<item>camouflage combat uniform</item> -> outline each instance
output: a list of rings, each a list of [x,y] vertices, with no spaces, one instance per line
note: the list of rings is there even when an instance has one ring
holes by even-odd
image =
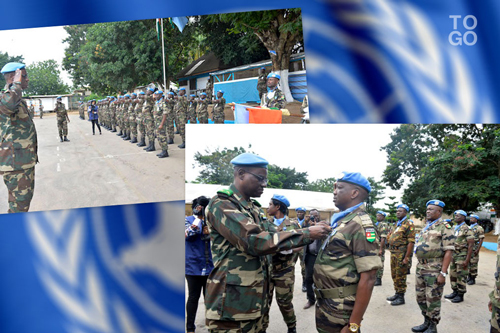
[[[110,107],[110,115],[111,119],[110,124],[112,128],[113,132],[117,131],[116,130],[117,123],[116,118],[117,101],[112,101]]]
[[[178,96],[178,98],[174,106],[174,112],[176,116],[176,125],[181,136],[182,140],[182,142],[185,142],[185,128],[186,120],[188,109],[188,102],[186,97],[185,95],[183,96]]]
[[[272,268],[270,289],[269,296],[269,306],[271,306],[274,290],[276,290],[276,300],[285,322],[288,328],[292,328],[296,327],[296,318],[292,302],[293,300],[294,285],[295,281],[295,264],[298,257],[298,253],[294,253],[290,250],[283,253],[279,252],[272,255]],[[291,221],[286,217],[277,229],[277,232],[301,229],[297,222]],[[269,321],[269,314],[267,314],[264,319],[263,327],[264,331],[267,329]]]
[[[480,225],[476,223],[476,224],[470,226],[470,228],[474,236],[475,241],[474,244],[472,256],[470,260],[469,270],[469,274],[472,278],[476,278],[478,274],[478,270],[479,252],[475,256],[475,252],[480,250],[479,248],[479,244],[480,240],[485,238],[484,231],[484,230]]]
[[[208,119],[209,117],[208,112],[208,108],[209,100],[207,96],[205,99],[200,99],[198,103],[197,111],[197,115],[199,123],[204,124],[208,124]]]
[[[34,105],[30,105],[29,110],[30,115],[33,120],[35,113],[35,109]]]
[[[196,117],[197,119],[197,116],[196,111],[198,102],[195,98],[195,100],[190,100],[189,103],[188,112],[188,116],[187,120],[189,120],[191,124],[196,124],[197,122]]]
[[[257,89],[259,93],[259,99],[261,100],[263,95],[267,93],[267,86],[266,81],[267,83],[267,74],[265,73],[260,75],[259,76],[258,78]]]
[[[41,120],[43,117],[43,105],[40,105],[39,108],[39,116]]]
[[[274,94],[269,92],[264,94],[261,99],[261,105],[262,107],[273,108],[283,109],[284,108],[286,104],[286,100],[284,95],[280,89],[275,87]]]
[[[152,96],[153,95],[146,95],[144,99],[144,101],[142,109],[142,116],[145,128],[146,134],[147,135],[149,144],[153,144],[155,139],[155,134],[154,121],[152,111],[155,102]]]
[[[418,262],[416,270],[416,283],[415,285],[417,302],[423,315],[438,325],[440,319],[441,299],[443,295],[444,285],[437,285],[437,279],[441,271],[445,251],[454,250],[455,237],[451,226],[440,218],[431,225],[429,223],[420,233],[415,246],[415,252]]]
[[[271,261],[270,254],[312,243],[308,229],[296,230],[289,232],[276,233],[276,227],[267,220],[259,204],[253,200],[247,202],[233,184],[227,190],[219,191],[206,208],[207,218],[207,224],[210,229],[211,246],[214,268],[208,277],[205,296],[206,316],[207,326],[210,332],[239,333],[257,333],[261,331],[263,318],[269,311],[269,300]]]
[[[210,102],[212,100],[213,92],[213,84],[212,80],[209,80],[207,83],[206,88],[207,100]]]
[[[463,264],[466,260],[468,248],[468,240],[473,239],[474,237],[472,232],[467,224],[464,221],[462,224],[454,227],[455,238],[455,248],[452,259],[450,265],[450,278],[451,286],[453,290],[463,294],[466,293],[466,283],[469,272],[469,267],[463,268]]]
[[[85,107],[86,106],[82,103],[81,105],[80,103],[79,110],[79,115],[81,119],[84,119]]]
[[[170,97],[166,99],[165,104],[165,108],[167,112],[167,116],[165,124],[166,129],[168,137],[168,139],[173,141],[174,139],[174,132],[175,134],[174,127],[175,115],[174,113],[175,99]]]
[[[220,102],[216,102],[213,107],[212,118],[213,122],[217,124],[223,124],[225,119],[224,109],[226,101],[225,101],[224,97],[220,97]]]
[[[136,108],[137,102],[136,104],[136,99],[132,99],[128,110],[128,120],[130,135],[131,139],[136,138],[137,140],[137,131],[136,114],[135,110]]]
[[[405,294],[407,285],[406,282],[406,277],[409,265],[409,261],[407,265],[405,265],[403,263],[407,249],[409,243],[415,243],[415,229],[412,221],[406,217],[401,221],[399,221],[394,230],[388,235],[387,242],[388,248],[391,253],[391,275],[394,283],[394,287],[397,294]]]
[[[500,333],[500,235],[497,241],[497,257],[495,277],[495,283],[493,291],[489,295],[490,300],[492,304],[492,314],[490,323],[491,325],[491,333]]]
[[[357,288],[361,273],[379,269],[382,265],[378,252],[380,245],[371,219],[365,210],[365,205],[363,204],[337,222],[337,226],[324,242],[320,249],[314,265],[314,282],[317,301],[316,310],[316,327],[318,332],[323,333],[340,332],[343,327],[347,325],[355,304]]]
[[[166,124],[164,124],[163,128],[159,130],[164,114],[166,117],[167,111],[165,107],[164,99],[163,96],[160,100],[155,103],[154,110],[153,115],[154,113],[155,129],[156,137],[160,145],[160,148],[164,151],[168,151],[168,141],[165,126],[166,128]]]
[[[57,116],[57,120],[58,132],[60,137],[68,136],[67,112],[64,103],[60,102],[57,102],[54,111],[55,111]]]
[[[389,228],[386,222],[382,221],[383,222],[376,222],[375,225],[376,230],[377,228],[377,233],[379,236],[379,242],[381,242],[383,237],[384,239],[385,237],[386,242],[381,254],[380,259],[381,257],[382,267],[377,271],[377,275],[376,277],[381,279],[383,276],[385,257],[385,251],[387,244],[387,236],[389,229]]]
[[[7,85],[0,93],[0,174],[2,174],[8,191],[8,200],[9,206],[8,213],[23,212],[28,212],[33,193],[35,182],[35,165],[38,161],[37,152],[37,135],[34,123],[29,113],[26,102],[22,100],[22,90],[20,82],[14,82],[11,86]]]

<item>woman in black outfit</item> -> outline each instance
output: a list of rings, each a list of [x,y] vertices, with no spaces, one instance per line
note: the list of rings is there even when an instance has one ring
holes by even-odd
[[[92,100],[92,102],[90,106],[88,111],[89,115],[89,120],[91,120],[92,124],[93,135],[95,135],[95,126],[96,124],[98,128],[101,135],[102,134],[100,126],[98,122],[98,107],[95,100]]]

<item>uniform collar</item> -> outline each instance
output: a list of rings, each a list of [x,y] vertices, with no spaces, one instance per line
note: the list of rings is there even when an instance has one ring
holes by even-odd
[[[244,207],[248,209],[249,208],[253,205],[253,203],[246,201],[243,197],[241,193],[236,187],[234,184],[235,183],[232,183],[229,188],[233,193],[233,197],[234,195],[236,199],[241,202]]]
[[[286,214],[283,218],[277,219],[275,218],[273,222],[276,226],[279,226],[284,222],[287,217]]]

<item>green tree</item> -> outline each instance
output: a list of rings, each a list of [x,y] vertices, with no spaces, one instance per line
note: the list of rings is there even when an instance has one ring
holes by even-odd
[[[65,56],[62,63],[62,68],[67,71],[72,79],[75,88],[84,87],[85,83],[85,63],[82,59],[81,49],[86,43],[86,37],[87,31],[93,24],[88,24],[84,25],[65,26],[64,29],[68,33],[68,37],[63,40],[63,44],[67,42],[68,46],[65,50]]]
[[[211,16],[214,21],[219,20],[226,23],[230,23],[234,27],[229,30],[232,33],[252,33],[256,35],[270,53],[274,72],[279,72],[281,77],[281,86],[288,102],[293,100],[288,84],[288,75],[290,59],[292,52],[299,50],[303,44],[302,23],[301,10],[297,8],[295,9],[288,9],[221,14]]]
[[[392,201],[389,203],[385,203],[386,208],[384,211],[388,213],[387,217],[386,215],[386,220],[389,221],[396,221],[397,217],[396,218],[397,202],[395,201],[396,197],[394,196],[389,196],[388,198]]]
[[[307,178],[307,172],[299,172],[292,168],[287,167],[283,168],[275,165],[269,165],[268,170],[268,180],[269,178],[268,187],[271,188],[291,189],[296,190],[304,190],[307,186],[308,181]]]
[[[336,178],[332,177],[329,178],[319,179],[311,182],[310,181],[305,190],[319,192],[333,193],[334,185],[336,181]]]
[[[10,56],[6,51],[5,53],[0,51],[0,70],[6,64],[10,62],[19,62],[23,63],[24,61],[23,56]],[[6,83],[5,79],[3,75],[0,75],[0,90],[1,88],[2,90]]]
[[[382,148],[388,155],[388,165],[384,173],[384,180],[392,189],[398,189],[407,183],[402,200],[411,205],[417,217],[423,217],[425,213],[425,203],[430,199],[436,198],[442,200],[446,203],[445,211],[450,213],[457,209],[463,209],[470,212],[485,204],[491,204],[496,210],[500,209],[500,198],[498,194],[500,190],[500,125],[453,124],[449,125],[435,124],[431,125],[401,125],[391,136],[392,142]]]
[[[70,88],[61,81],[59,66],[56,61],[52,59],[35,63],[26,67],[29,77],[29,85],[25,92],[28,95],[47,95],[66,94],[70,92]]]
[[[367,203],[367,210],[370,215],[375,215],[378,209],[375,208],[375,204],[379,201],[385,198],[383,196],[385,188],[382,181],[378,182],[372,177],[369,177],[367,178],[371,186],[371,192],[369,193],[369,197]]]

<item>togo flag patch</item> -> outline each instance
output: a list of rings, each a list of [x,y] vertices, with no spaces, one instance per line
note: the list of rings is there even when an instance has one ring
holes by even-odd
[[[365,234],[367,241],[372,242],[374,242],[376,238],[376,236],[375,229],[371,227],[369,228],[365,228]]]

